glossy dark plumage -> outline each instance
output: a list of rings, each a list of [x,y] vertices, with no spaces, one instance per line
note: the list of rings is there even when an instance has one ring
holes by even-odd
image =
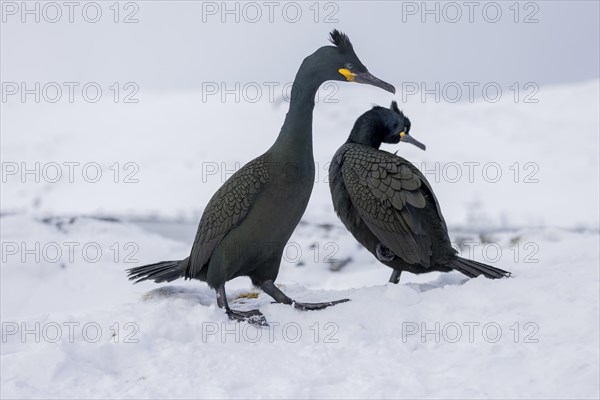
[[[192,249],[189,262],[185,272],[185,277],[189,279],[196,277],[207,263],[216,247],[228,232],[242,221],[247,215],[257,195],[267,184],[271,183],[273,172],[269,154],[265,154],[251,161],[233,175],[215,194],[209,202],[199,224],[198,231]],[[222,282],[210,282],[216,287]]]
[[[272,283],[277,277],[284,248],[306,209],[314,182],[315,171],[312,149],[312,117],[315,94],[322,83],[329,80],[351,81],[370,84],[394,92],[394,87],[371,75],[357,57],[347,36],[335,30],[331,34],[330,40],[337,46],[324,46],[304,59],[298,71],[292,87],[290,106],[277,140],[269,150],[245,165],[228,179],[209,201],[202,216],[189,258],[179,261],[168,261],[129,269],[129,278],[136,281],[151,280],[158,282],[168,282],[181,277],[206,281],[217,293],[218,305],[226,310],[230,318],[264,324],[264,319],[258,310],[243,312],[231,310],[227,303],[224,284],[237,276],[249,276],[253,283],[261,288],[279,302],[293,305],[303,310],[324,308],[338,302],[316,303],[295,303]]]
[[[402,131],[404,138],[409,137],[410,121],[398,109],[394,102],[391,109],[376,107],[361,116],[357,121],[348,140],[335,154],[330,165],[329,174],[330,187],[334,207],[340,219],[357,240],[383,263],[398,271],[391,280],[397,282],[401,271],[420,273],[435,271],[447,272],[454,269],[472,277],[482,274],[490,278],[498,278],[509,275],[506,271],[477,262],[458,257],[456,250],[452,248],[447,229],[439,204],[428,181],[414,165],[401,157],[378,149],[382,142],[399,143]]]

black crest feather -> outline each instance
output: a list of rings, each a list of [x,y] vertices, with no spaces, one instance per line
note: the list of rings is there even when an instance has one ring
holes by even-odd
[[[335,29],[330,33],[330,42],[334,44],[337,47],[343,52],[349,51],[353,51],[353,47],[351,42],[347,35]]]

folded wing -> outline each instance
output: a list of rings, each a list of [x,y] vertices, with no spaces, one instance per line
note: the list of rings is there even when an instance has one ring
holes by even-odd
[[[205,209],[200,222],[190,257],[190,261],[186,270],[185,278],[191,278],[200,272],[208,262],[215,248],[227,234],[230,231],[241,223],[247,215],[256,197],[264,187],[271,179],[272,174],[268,157],[264,155],[251,161],[230,177],[213,196]]]
[[[423,218],[425,208],[433,205],[441,218],[435,198],[425,179],[419,171],[405,160],[395,155],[365,146],[348,144],[343,154],[341,170],[345,185],[354,207],[369,228],[382,243],[408,264],[420,264],[429,268],[432,253],[431,242]]]

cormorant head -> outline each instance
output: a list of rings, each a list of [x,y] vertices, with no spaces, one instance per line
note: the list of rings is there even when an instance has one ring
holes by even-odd
[[[411,122],[398,107],[396,101],[393,101],[389,109],[384,107],[376,106],[362,115],[357,119],[349,137],[348,142],[361,144],[377,148],[383,143],[395,144],[401,142],[410,143],[425,151],[426,146],[415,139],[409,134],[411,127]]]
[[[330,41],[336,46],[326,46],[319,49],[314,55],[322,61],[319,66],[320,69],[325,69],[326,80],[333,80],[354,82],[372,85],[383,89],[394,94],[395,92],[394,86],[372,75],[358,57],[355,52],[348,36],[335,29],[330,34]]]
[[[403,112],[399,109],[396,101],[392,101],[391,105],[389,110],[385,109],[385,118],[388,122],[386,124],[389,128],[388,134],[384,136],[383,142],[394,144],[401,142],[411,143],[423,150],[426,150],[426,146],[412,137],[409,133],[411,128],[411,123],[408,117],[405,116]]]

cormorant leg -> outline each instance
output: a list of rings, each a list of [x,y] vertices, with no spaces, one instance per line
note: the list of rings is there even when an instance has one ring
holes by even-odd
[[[376,252],[377,258],[381,261],[391,261],[394,259],[395,255],[391,250],[386,247],[381,243],[378,243],[376,247]]]
[[[274,298],[277,302],[285,304],[292,305],[296,308],[302,310],[320,310],[325,308],[331,306],[349,301],[349,299],[345,299],[327,302],[317,303],[300,303],[295,301],[289,297],[284,293],[275,285],[273,281],[269,280],[264,282],[261,286],[262,290],[269,295]]]
[[[389,282],[394,284],[398,284],[400,280],[401,273],[402,271],[397,270],[393,270],[393,271],[390,277]]]
[[[226,313],[231,320],[238,321],[246,321],[253,325],[264,326],[269,326],[263,314],[259,310],[241,311],[233,310],[229,307],[227,299],[224,285],[221,285],[216,291],[217,303],[218,307],[224,309]]]

